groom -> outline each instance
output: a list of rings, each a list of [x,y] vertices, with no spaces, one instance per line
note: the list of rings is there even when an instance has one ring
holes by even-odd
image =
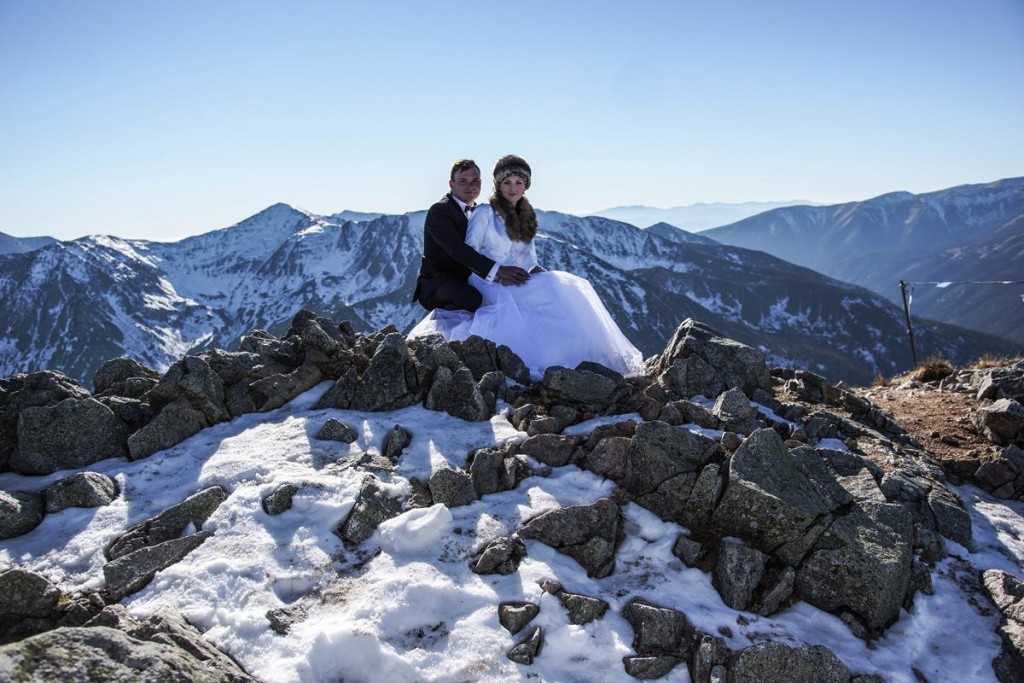
[[[530,277],[524,269],[512,266],[502,266],[465,244],[469,216],[481,191],[481,173],[476,163],[468,158],[456,161],[451,170],[449,185],[451,191],[429,209],[424,223],[424,244],[420,270],[412,300],[417,301],[428,310],[438,309],[476,311],[483,301],[479,291],[468,283],[469,273],[475,273],[480,277],[506,285],[521,285]]]

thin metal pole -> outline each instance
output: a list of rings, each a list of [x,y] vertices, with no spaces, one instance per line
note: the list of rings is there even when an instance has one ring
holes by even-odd
[[[913,333],[909,311],[906,289],[906,283],[902,280],[899,282],[901,291],[907,329],[913,361],[913,367],[917,367],[918,363],[915,346]]]

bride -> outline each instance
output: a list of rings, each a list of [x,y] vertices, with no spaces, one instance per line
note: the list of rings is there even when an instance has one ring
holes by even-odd
[[[642,354],[618,329],[589,281],[563,271],[547,271],[538,264],[534,240],[538,227],[536,214],[524,194],[531,184],[531,170],[525,159],[509,154],[498,160],[493,171],[495,191],[487,203],[472,211],[465,243],[500,264],[518,266],[530,273],[523,283],[513,284],[490,281],[471,273],[468,282],[482,293],[483,302],[476,312],[435,310],[409,332],[411,338],[439,332],[447,341],[460,340],[475,335],[506,345],[525,362],[534,380],[540,379],[547,367],[560,366],[574,368],[582,361],[596,362],[629,377],[644,373]]]

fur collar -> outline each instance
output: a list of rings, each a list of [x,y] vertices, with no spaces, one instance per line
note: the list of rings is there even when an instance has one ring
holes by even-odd
[[[527,243],[534,238],[538,230],[538,223],[534,209],[525,196],[521,197],[516,206],[512,207],[510,203],[501,196],[499,192],[495,191],[488,201],[494,210],[504,221],[507,234],[511,240]]]

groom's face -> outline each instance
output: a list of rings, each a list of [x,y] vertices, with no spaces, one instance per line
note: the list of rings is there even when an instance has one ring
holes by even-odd
[[[450,182],[450,189],[455,196],[466,204],[472,204],[479,196],[481,189],[481,183],[480,172],[475,168],[469,168],[464,170],[456,172],[453,179]]]

